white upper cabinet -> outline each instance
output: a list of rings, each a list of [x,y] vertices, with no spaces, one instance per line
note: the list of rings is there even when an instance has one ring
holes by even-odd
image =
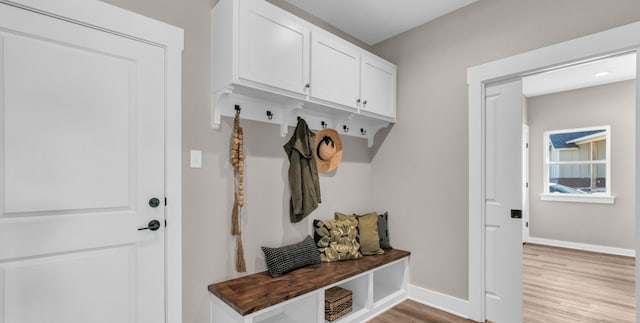
[[[396,66],[349,43],[326,32],[313,30],[312,35],[311,66],[311,100],[316,99],[338,104],[357,109],[361,113],[377,117],[387,118],[391,121],[395,120]]]
[[[360,108],[362,113],[372,113],[378,115],[395,118],[396,113],[395,109],[396,105],[396,66],[373,55],[363,53],[361,59],[361,76],[360,85],[361,103]]]
[[[363,50],[351,44],[328,33],[318,31],[314,31],[312,35],[311,66],[311,98],[321,100],[346,106],[358,109],[357,100],[359,99],[360,83],[360,54]]]
[[[309,53],[310,31],[299,19],[292,19],[291,15],[264,1],[255,2],[249,1],[240,1],[238,49],[239,77],[246,80],[259,83],[295,93],[304,94],[308,91],[309,75]]]
[[[212,10],[211,73],[212,95],[212,127],[218,129],[221,123],[221,116],[234,116],[236,104],[241,107],[241,118],[279,124],[282,136],[286,136],[289,128],[297,123],[296,117],[304,117],[312,130],[326,127],[341,129],[344,135],[367,138],[371,147],[376,132],[394,122],[396,117],[395,87],[396,66],[264,0],[219,0]]]

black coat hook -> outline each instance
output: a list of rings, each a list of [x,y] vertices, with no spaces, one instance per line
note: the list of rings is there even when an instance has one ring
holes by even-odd
[[[326,129],[327,125],[328,124],[324,121],[321,121],[321,127],[324,129]]]
[[[268,110],[266,111],[266,115],[268,119],[268,120],[272,120],[272,119],[274,115],[270,110]]]
[[[361,128],[360,131],[362,135],[366,135],[367,131],[363,128]]]
[[[235,105],[234,108],[237,114],[239,114],[241,111],[241,107],[239,105]]]
[[[343,125],[343,130],[345,133],[349,132],[349,127],[347,125]]]

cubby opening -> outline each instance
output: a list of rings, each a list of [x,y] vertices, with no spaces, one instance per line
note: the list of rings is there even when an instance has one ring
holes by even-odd
[[[318,322],[319,305],[319,294],[315,292],[304,296],[299,297],[294,300],[275,306],[267,311],[259,314],[253,318],[252,322],[257,323],[311,323]]]
[[[383,268],[378,269],[373,272],[373,299],[374,305],[379,302],[383,301],[386,299],[397,295],[403,291],[403,287],[405,266],[403,261],[398,261]]]
[[[331,322],[332,323],[346,322],[356,317],[365,313],[368,309],[368,300],[370,284],[369,283],[369,274],[364,274],[345,282],[336,286],[352,291],[352,311],[336,320]],[[330,322],[325,320],[326,323]]]

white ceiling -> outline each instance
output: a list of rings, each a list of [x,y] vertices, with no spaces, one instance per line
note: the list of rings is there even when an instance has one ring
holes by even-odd
[[[429,21],[472,3],[478,0],[285,0],[293,5],[332,25],[370,45],[372,45],[423,24]]]
[[[616,56],[573,66],[554,70],[548,72],[537,74],[523,78],[523,94],[528,97],[541,95],[565,91],[628,80],[636,78],[636,53],[626,54],[627,55]]]
[[[324,0],[284,0],[289,3],[334,26],[370,45],[372,45],[430,21],[462,7],[469,5],[478,0]],[[529,97],[622,81],[636,78],[636,53],[631,53],[537,74],[523,78],[523,94]],[[607,75],[595,75],[599,73]]]

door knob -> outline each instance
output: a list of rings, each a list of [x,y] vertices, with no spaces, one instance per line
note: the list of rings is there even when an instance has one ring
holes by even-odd
[[[148,224],[148,226],[143,228],[138,228],[138,231],[146,230],[155,231],[159,229],[161,225],[159,221],[157,220],[151,220]]]
[[[159,199],[154,197],[149,200],[149,206],[153,208],[154,208],[158,207],[160,203]]]

